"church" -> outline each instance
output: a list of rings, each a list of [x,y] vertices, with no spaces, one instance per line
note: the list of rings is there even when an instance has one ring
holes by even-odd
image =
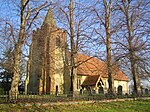
[[[51,94],[55,93],[56,89],[58,92],[63,94],[69,92],[70,86],[70,74],[68,64],[69,66],[69,53],[66,46],[66,41],[67,35],[65,30],[64,32],[61,28],[57,28],[53,13],[51,8],[50,8],[41,27],[42,28],[39,28],[35,31],[33,31],[32,40],[32,44],[30,50],[30,56],[29,73],[27,83],[27,92],[29,93],[46,94]],[[108,89],[108,79],[107,68],[106,63],[100,60],[95,57],[91,57],[83,54],[78,54],[77,57],[77,63],[80,63],[78,67],[77,68],[77,91],[80,92],[80,90],[86,91],[89,86],[95,93],[99,93],[101,92],[106,93]],[[116,93],[120,91],[124,94],[129,92],[128,91],[128,79],[122,71],[116,66],[113,69],[114,80],[114,84]]]

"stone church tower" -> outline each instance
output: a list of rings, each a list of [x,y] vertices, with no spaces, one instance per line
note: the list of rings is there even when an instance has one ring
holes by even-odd
[[[59,92],[63,92],[68,91],[69,85],[68,87],[69,79],[69,74],[66,74],[65,68],[66,56],[65,52],[66,44],[66,32],[61,29],[57,28],[56,23],[54,19],[53,13],[51,8],[50,8],[40,29],[38,29],[35,31],[33,31],[32,40],[32,47],[30,56],[31,60],[30,64],[29,79],[27,88],[28,93],[45,94],[51,93],[55,93],[56,89],[57,88]]]

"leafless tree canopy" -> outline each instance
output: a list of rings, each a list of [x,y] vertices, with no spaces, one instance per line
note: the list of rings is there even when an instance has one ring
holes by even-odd
[[[32,30],[33,30],[40,26],[45,16],[47,10],[49,6],[53,9],[54,14],[57,26],[63,28],[67,33],[67,38],[68,50],[72,55],[71,67],[72,65],[72,76],[74,76],[75,69],[78,64],[75,60],[77,53],[81,53],[86,54],[91,56],[95,56],[102,60],[106,61],[108,64],[108,71],[110,71],[110,77],[111,75],[111,67],[115,65],[119,66],[128,77],[136,83],[133,85],[138,85],[140,88],[140,80],[145,79],[150,79],[150,26],[150,22],[149,20],[150,16],[149,11],[150,13],[150,0],[86,0],[55,0],[57,1],[43,0],[38,1],[36,0],[22,0],[18,1],[10,0],[1,0],[0,11],[1,15],[0,16],[0,65],[2,69],[11,68],[14,74],[11,91],[13,94],[13,91],[18,91],[17,87],[19,80],[19,67],[21,60],[28,60],[29,48],[32,39],[31,38]],[[137,90],[138,86],[135,86],[134,90]],[[9,58],[6,57],[6,54],[9,55]],[[8,63],[10,59],[12,63]]]

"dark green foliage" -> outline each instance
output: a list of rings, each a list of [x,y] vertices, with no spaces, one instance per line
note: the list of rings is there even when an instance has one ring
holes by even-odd
[[[8,92],[10,90],[11,84],[13,73],[7,71],[3,71],[1,72],[0,73],[0,89],[1,87],[0,91],[2,95],[3,94],[7,91]],[[23,93],[24,91],[24,83],[21,82],[21,85],[20,83],[18,88],[20,93]]]
[[[4,91],[9,91],[11,86],[11,84],[13,73],[11,73],[7,71],[4,71],[0,73],[0,81],[1,79],[0,83],[0,87],[3,88]]]
[[[4,91],[4,88],[0,87],[0,94],[2,95]]]

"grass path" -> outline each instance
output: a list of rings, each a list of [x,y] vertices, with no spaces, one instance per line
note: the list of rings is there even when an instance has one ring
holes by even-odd
[[[0,112],[150,112],[150,99],[141,99],[141,100],[123,101],[110,102],[106,102],[84,103],[77,104],[59,105],[41,105],[33,104],[32,106],[28,106],[24,104],[1,104],[0,107]]]

